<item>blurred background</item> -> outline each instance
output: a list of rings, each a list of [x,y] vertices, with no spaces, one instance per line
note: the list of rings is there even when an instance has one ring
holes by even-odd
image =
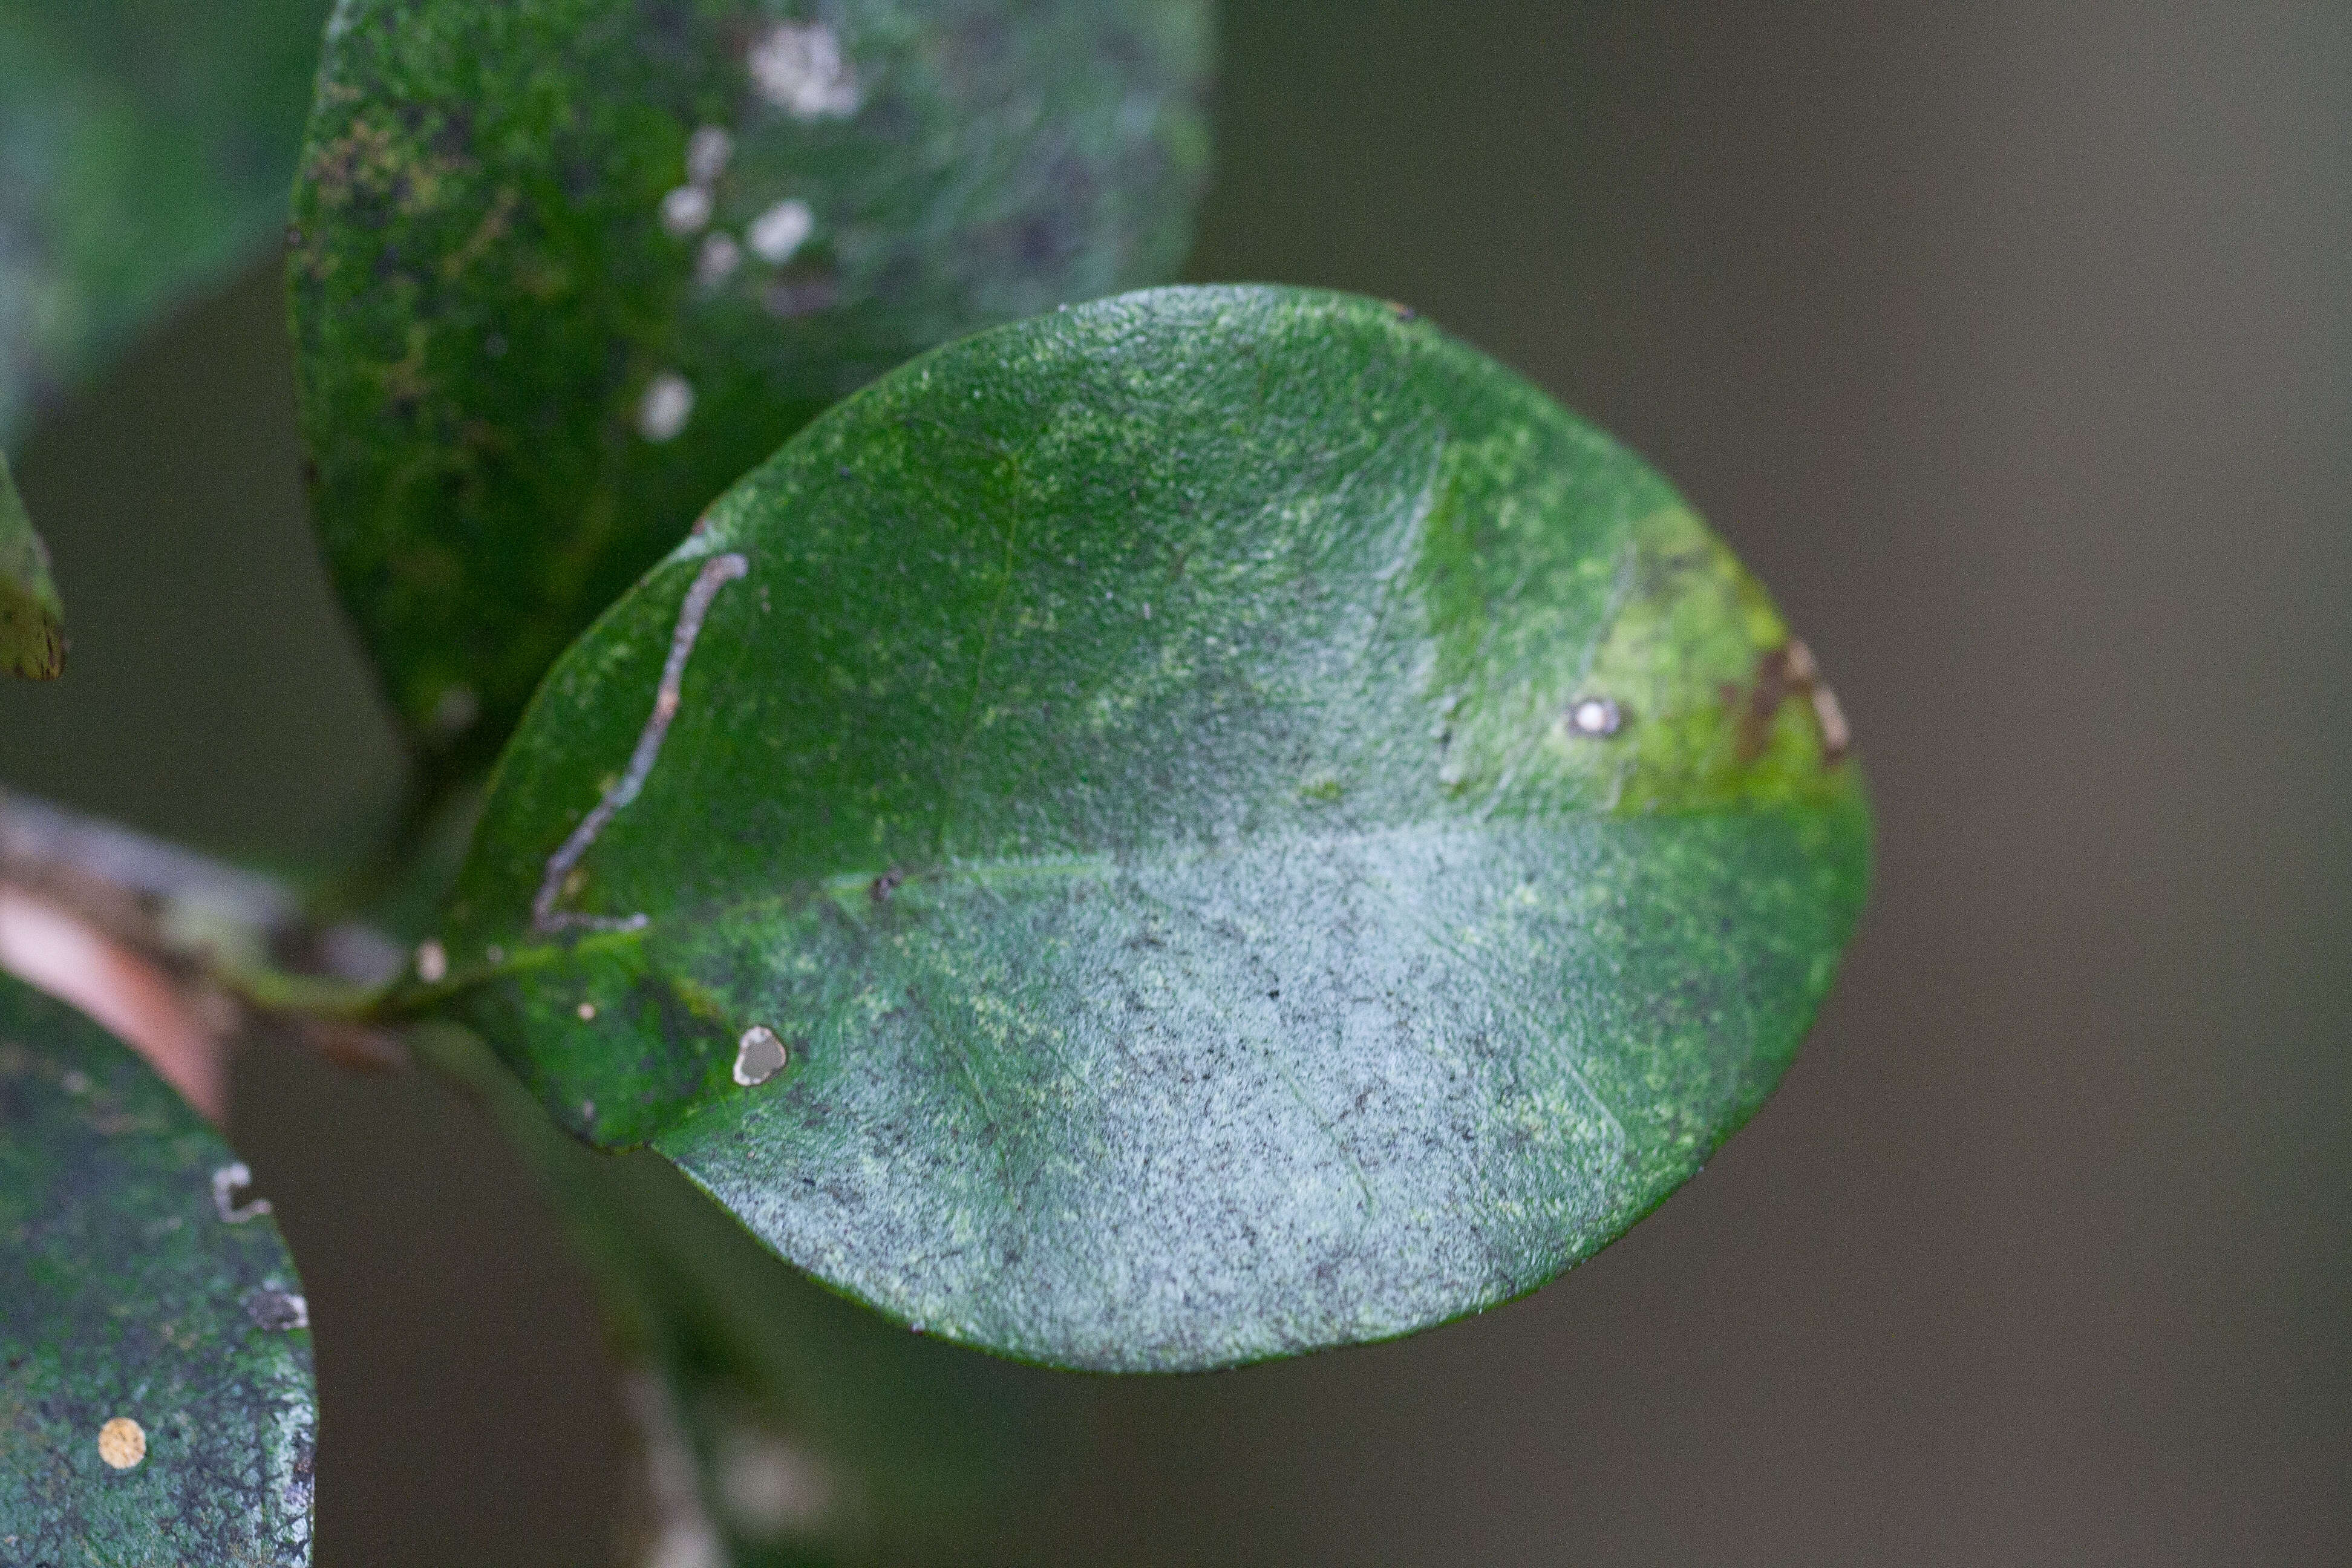
[[[1219,167],[1192,276],[1327,284],[1405,300],[1547,386],[1658,462],[1775,590],[1845,700],[1881,803],[1880,884],[1839,988],[1780,1095],[1696,1181],[1618,1245],[1530,1300],[1412,1341],[1200,1379],[1104,1385],[1099,1426],[1034,1560],[1075,1563],[2311,1563],[2352,1562],[2352,11],[2337,4],[1587,5],[1504,0],[1256,0],[1226,15]],[[54,689],[0,688],[0,780],[217,848],[296,864],[345,843],[397,785],[391,733],[305,534],[280,294],[273,271],[208,299],[31,437],[18,472],[71,610],[73,668]],[[581,1277],[486,1124],[436,1088],[255,1050],[240,1062],[235,1134],[273,1199],[310,1286],[325,1422],[318,1487],[320,1564],[589,1564],[606,1550],[623,1451],[621,1410]]]

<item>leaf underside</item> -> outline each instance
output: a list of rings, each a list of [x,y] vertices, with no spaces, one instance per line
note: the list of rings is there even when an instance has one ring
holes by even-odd
[[[310,1562],[315,1398],[310,1342],[299,1279],[273,1221],[260,1214],[231,1223],[215,1196],[215,1175],[236,1163],[230,1149],[128,1049],[79,1014],[0,974],[0,1540],[5,1563],[189,1563],[293,1565]],[[108,1463],[100,1435],[116,1422],[135,1424],[143,1451],[125,1468]],[[229,1189],[235,1215],[249,1194]]]
[[[0,0],[0,442],[13,442],[37,411],[89,376],[172,307],[263,253],[280,236],[328,0],[205,0],[202,5],[155,5],[138,0]]]
[[[1512,374],[1390,305],[1310,291],[1236,288],[1152,290],[982,334],[909,364],[824,417],[717,503],[693,538],[607,614],[557,666],[504,759],[446,928],[451,978],[418,998],[480,1028],[562,1121],[597,1144],[659,1148],[788,1260],[925,1331],[1048,1364],[1124,1371],[1204,1368],[1408,1332],[1525,1293],[1609,1241],[1690,1175],[1774,1087],[1827,987],[1868,880],[1869,811],[1829,692],[1763,593],[1653,470]]]
[[[522,7],[455,0],[342,0],[331,24],[298,194],[289,279],[319,524],[336,581],[427,762],[461,773],[488,763],[552,659],[590,620],[682,537],[701,509],[818,411],[909,354],[982,326],[1175,275],[1205,169],[1209,14],[1203,0],[845,0],[808,21],[773,0],[559,0]]]
[[[47,550],[30,521],[14,484],[5,455],[0,455],[0,674],[37,679],[52,679],[62,674],[65,652],[62,606],[51,576]]]

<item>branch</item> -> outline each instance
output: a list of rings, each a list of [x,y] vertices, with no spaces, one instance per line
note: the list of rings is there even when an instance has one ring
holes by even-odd
[[[346,1066],[380,1068],[405,1063],[398,1040],[362,1022],[365,1008],[404,963],[402,950],[382,934],[355,921],[316,927],[294,890],[277,880],[24,795],[0,791],[0,967],[80,1008],[125,1039],[192,1103],[217,1123],[226,1113],[226,1051],[257,1016],[291,1020],[306,1046]]]

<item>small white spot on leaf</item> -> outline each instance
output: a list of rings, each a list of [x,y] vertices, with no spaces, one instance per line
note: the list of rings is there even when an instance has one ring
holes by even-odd
[[[741,258],[741,248],[730,236],[722,232],[715,232],[706,237],[698,254],[695,271],[696,282],[703,288],[714,288],[727,279],[739,268]]]
[[[709,222],[713,209],[713,199],[709,190],[699,185],[685,184],[671,189],[663,197],[660,208],[662,225],[670,235],[682,237],[699,232]]]
[[[583,1001],[577,1005],[576,1014],[579,1019],[583,1022],[593,1022],[597,1016],[597,1007],[591,1002]]]
[[[686,153],[686,169],[688,179],[694,184],[707,187],[714,184],[723,173],[732,151],[732,136],[722,127],[706,124],[697,129],[688,139]]]
[[[763,260],[774,266],[787,262],[814,231],[814,215],[806,202],[794,198],[778,202],[756,218],[746,233],[751,249]]]
[[[763,1083],[782,1068],[789,1057],[783,1042],[773,1030],[764,1026],[755,1026],[742,1033],[739,1042],[739,1051],[733,1068],[733,1079],[740,1086],[751,1087]]]
[[[1622,725],[1622,712],[1616,701],[1604,697],[1588,696],[1575,700],[1570,706],[1568,716],[1569,728],[1577,734],[1593,739],[1614,735]]]
[[[284,1332],[310,1327],[306,1297],[267,1287],[252,1290],[244,1298],[243,1306],[250,1321],[266,1331]]]
[[[241,1161],[232,1163],[215,1171],[212,1177],[212,1191],[216,1212],[221,1220],[229,1224],[244,1224],[270,1213],[272,1205],[267,1198],[257,1198],[239,1206],[233,1202],[235,1192],[251,1185],[252,1176],[249,1168]]]
[[[801,120],[852,115],[859,105],[859,89],[854,68],[843,53],[837,36],[824,25],[783,23],[769,30],[750,49],[746,62],[757,89],[772,103]]]
[[[415,967],[418,979],[427,984],[437,984],[446,977],[448,966],[446,950],[440,942],[435,939],[427,939],[417,945],[415,955]]]
[[[682,432],[693,408],[694,394],[690,384],[676,373],[665,373],[654,378],[642,396],[637,414],[638,433],[648,441],[658,443],[670,441]]]

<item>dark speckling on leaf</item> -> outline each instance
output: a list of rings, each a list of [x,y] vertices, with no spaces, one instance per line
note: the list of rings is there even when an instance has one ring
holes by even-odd
[[[318,521],[337,583],[428,763],[456,771],[489,759],[561,648],[681,537],[709,501],[820,410],[912,353],[982,326],[1174,276],[1205,172],[1210,17],[1204,0],[848,0],[816,8],[773,0],[553,0],[524,6],[454,0],[341,0],[333,16],[298,193],[289,277]]]
[[[79,1014],[0,974],[0,1563],[247,1564],[287,1568],[310,1562],[315,1395],[300,1284],[275,1225],[266,1216],[224,1220],[215,1198],[215,1174],[236,1162],[228,1147],[128,1049]]]
[[[979,335],[902,367],[813,425],[712,508],[702,528],[564,657],[508,751],[444,930],[457,988],[442,994],[568,1123],[597,1143],[658,1148],[792,1263],[930,1334],[1042,1363],[1119,1371],[1198,1369],[1401,1334],[1509,1300],[1601,1247],[1683,1182],[1769,1094],[1827,990],[1868,881],[1870,816],[1856,763],[1840,759],[1812,703],[1752,698],[1761,659],[1791,641],[1769,598],[1653,469],[1493,361],[1380,302],[1303,290],[1222,287],[1135,293]],[[747,568],[702,620],[657,763],[576,866],[566,907],[631,925],[550,937],[532,929],[534,890],[647,729],[690,584],[730,553]],[[793,1041],[785,1065],[756,1085],[734,1078],[736,1041],[758,1026]],[[1571,721],[1598,700],[1618,721]]]

